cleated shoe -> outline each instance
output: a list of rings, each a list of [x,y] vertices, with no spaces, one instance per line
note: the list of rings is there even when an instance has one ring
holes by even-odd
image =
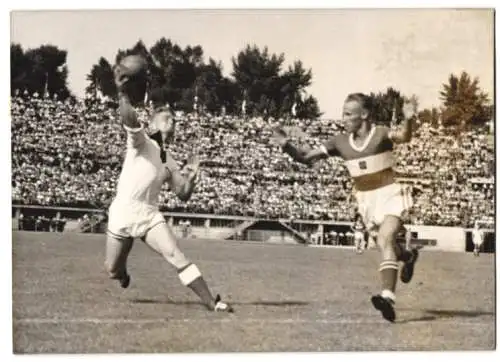
[[[394,305],[394,301],[389,298],[385,298],[380,295],[376,295],[371,298],[371,301],[374,307],[381,312],[383,317],[387,320],[393,323],[396,317],[395,312],[393,305]]]

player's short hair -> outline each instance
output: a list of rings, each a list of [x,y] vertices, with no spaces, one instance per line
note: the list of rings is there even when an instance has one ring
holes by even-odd
[[[168,105],[162,105],[164,106],[155,107],[151,116],[151,122],[153,122],[161,115],[166,115],[168,118],[173,124],[175,126],[176,121],[174,112],[173,111]]]
[[[365,94],[361,93],[350,93],[346,98],[345,102],[349,102],[353,101],[357,102],[366,110],[370,113],[372,112],[373,104],[372,98],[369,96]]]
[[[167,105],[163,105],[154,108],[154,114],[165,113],[167,113],[173,117],[174,115],[174,113],[172,109]]]

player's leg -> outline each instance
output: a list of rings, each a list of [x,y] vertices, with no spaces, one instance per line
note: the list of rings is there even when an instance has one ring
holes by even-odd
[[[118,280],[122,288],[127,288],[130,283],[130,276],[127,271],[127,259],[133,244],[133,238],[122,236],[118,234],[114,234],[112,231],[108,230],[106,238],[105,268],[110,278]]]
[[[143,238],[146,244],[150,246],[155,251],[163,256],[176,270],[181,283],[192,290],[210,310],[221,311],[232,311],[231,307],[225,303],[221,302],[219,295],[214,298],[206,282],[197,266],[189,260],[186,257],[178,247],[176,238],[172,231],[163,218],[163,220],[156,223],[149,229]]]
[[[386,195],[381,194],[379,212],[382,215],[390,215],[398,217],[401,230],[405,230],[402,220],[403,215],[409,212],[413,205],[413,200],[411,196],[411,189],[398,184],[394,184],[386,188]],[[394,238],[393,245],[396,254],[397,260],[403,262],[403,266],[400,274],[400,278],[403,283],[409,283],[413,276],[415,264],[417,261],[419,254],[417,248],[409,249],[404,248],[403,246],[396,242],[396,238]]]
[[[410,281],[413,275],[414,268],[418,255],[417,249],[409,250],[405,250],[397,241],[397,235],[403,226],[401,218],[404,212],[408,211],[413,204],[408,188],[404,188],[397,184],[393,184],[378,193],[375,203],[376,205],[376,214],[383,218],[380,224],[377,241],[382,253],[382,261],[380,265],[380,271],[382,283],[382,294],[372,297],[372,302],[375,307],[380,310],[385,318],[391,321],[395,320],[395,314],[393,306],[395,299],[395,291],[397,282],[398,266],[398,260],[404,263],[401,273],[401,280],[406,283]]]
[[[403,248],[403,245],[398,242],[397,241],[397,237],[394,241],[394,249],[396,254],[397,260],[398,261],[402,261],[400,262],[406,263],[412,260],[413,260],[414,254],[417,251],[412,250],[409,246],[408,241],[405,241],[405,245]]]
[[[395,316],[393,305],[395,301],[395,291],[397,282],[398,268],[398,252],[396,248],[396,237],[402,223],[398,217],[391,215],[386,215],[379,229],[378,233],[377,242],[381,251],[382,259],[379,270],[381,277],[381,284],[382,290],[381,294],[372,297],[372,302],[376,309],[381,311],[385,319],[394,322]]]

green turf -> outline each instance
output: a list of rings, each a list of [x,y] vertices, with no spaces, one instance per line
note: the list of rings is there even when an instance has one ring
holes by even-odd
[[[181,249],[199,266],[213,290],[234,304],[237,313],[231,315],[210,313],[199,304],[192,292],[181,285],[171,267],[158,255],[139,242],[134,246],[129,261],[132,283],[128,290],[122,290],[115,281],[109,280],[103,270],[104,235],[62,234],[13,232],[13,293],[14,353],[178,352],[277,351],[478,350],[495,348],[495,284],[493,255],[482,254],[479,258],[463,253],[422,252],[413,281],[408,285],[399,284],[397,292],[397,321],[393,324],[384,321],[370,303],[371,293],[379,292],[378,253],[374,250],[358,256],[352,250],[252,244],[239,242],[208,240],[180,240]]]

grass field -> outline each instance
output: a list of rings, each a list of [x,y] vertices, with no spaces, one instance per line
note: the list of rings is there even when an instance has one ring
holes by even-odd
[[[115,281],[109,280],[103,270],[104,235],[34,233],[13,231],[13,349],[15,353],[186,352],[271,351],[490,350],[495,348],[495,292],[494,255],[482,254],[478,259],[467,253],[422,252],[413,281],[407,285],[399,284],[397,292],[397,321],[393,324],[386,322],[370,304],[371,293],[379,292],[378,253],[372,250],[358,256],[351,250],[272,245],[210,240],[180,240],[181,248],[199,266],[213,290],[234,304],[237,313],[231,315],[210,313],[199,303],[193,293],[179,284],[176,274],[162,258],[140,242],[135,244],[129,260],[129,269],[133,280],[128,290],[122,290]]]

